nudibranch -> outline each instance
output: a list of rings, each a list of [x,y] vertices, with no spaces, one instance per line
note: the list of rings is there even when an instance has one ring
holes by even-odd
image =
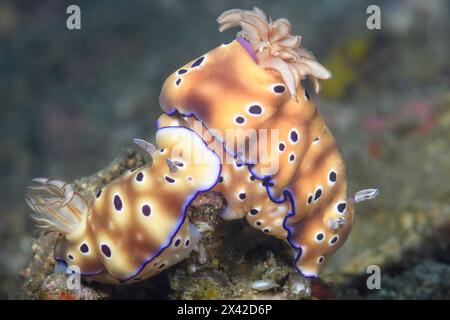
[[[141,139],[134,142],[152,155],[153,164],[139,168],[124,175],[97,191],[92,202],[85,199],[65,182],[41,178],[35,180],[37,185],[30,187],[26,200],[35,213],[34,219],[44,228],[60,233],[55,246],[55,259],[79,267],[82,275],[96,281],[113,284],[136,282],[151,277],[184,259],[195,248],[200,236],[199,231],[189,222],[186,213],[187,208],[198,193],[211,189],[218,181],[221,171],[220,159],[194,131],[183,127],[171,127],[157,130],[156,141],[159,149]]]
[[[351,197],[347,196],[345,164],[335,140],[311,100],[301,81],[309,77],[317,94],[320,88],[319,80],[330,79],[331,73],[316,61],[312,53],[301,47],[301,37],[291,33],[291,25],[287,19],[269,20],[261,9],[248,10],[228,10],[218,17],[220,32],[239,25],[242,29],[234,41],[220,46],[181,67],[168,77],[161,90],[160,103],[164,113],[157,121],[156,146],[136,138],[135,143],[152,156],[153,163],[125,174],[98,191],[93,199],[86,199],[63,181],[41,178],[35,179],[36,185],[30,187],[26,199],[41,227],[60,233],[55,248],[55,260],[79,267],[81,274],[91,280],[114,284],[135,282],[151,277],[184,259],[196,246],[200,237],[199,231],[190,223],[186,213],[187,208],[198,193],[213,190],[221,193],[228,203],[228,208],[220,215],[226,220],[246,218],[249,224],[264,233],[278,238],[290,244],[294,250],[296,268],[304,277],[317,277],[325,261],[343,245],[353,226],[355,203],[376,197],[378,189],[362,190]]]
[[[268,195],[266,190],[267,186],[266,181],[257,179],[255,175],[250,171],[248,166],[240,163],[238,159],[230,158],[222,143],[209,133],[204,126],[192,117],[184,117],[177,115],[170,116],[162,114],[157,122],[158,128],[175,127],[183,126],[192,129],[202,137],[209,148],[217,154],[222,164],[222,171],[217,184],[212,190],[221,193],[226,200],[228,204],[224,212],[221,213],[221,217],[225,220],[234,220],[246,217],[249,224],[268,235],[274,236],[280,239],[286,239],[287,235],[287,231],[283,226],[283,222],[289,212],[290,206],[288,199],[277,201],[273,201]]]
[[[325,260],[340,248],[348,236],[353,223],[354,205],[358,201],[373,198],[379,193],[376,189],[364,190],[353,197],[347,197],[346,175],[344,161],[334,139],[301,83],[307,77],[313,82],[316,93],[320,90],[319,80],[330,79],[331,73],[318,63],[312,53],[300,47],[301,37],[291,34],[291,25],[287,19],[269,20],[261,9],[251,10],[228,10],[218,17],[219,31],[239,26],[243,29],[234,41],[222,45],[184,65],[167,78],[161,90],[160,104],[166,115],[159,119],[160,126],[170,126],[171,122],[186,126],[198,132],[194,125],[197,120],[214,140],[206,143],[217,151],[222,149],[233,157],[231,162],[222,157],[223,172],[216,189],[222,193],[230,205],[223,217],[230,219],[246,217],[252,226],[287,241],[295,250],[296,267],[301,274],[307,277],[317,277]],[[262,184],[264,192],[258,192]]]

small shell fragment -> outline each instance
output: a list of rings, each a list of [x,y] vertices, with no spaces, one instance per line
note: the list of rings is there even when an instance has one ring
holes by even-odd
[[[281,287],[275,281],[271,280],[259,280],[252,283],[252,289],[259,291],[265,291]]]

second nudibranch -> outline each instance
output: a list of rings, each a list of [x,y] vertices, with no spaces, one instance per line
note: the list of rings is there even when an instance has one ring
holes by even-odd
[[[170,116],[162,114],[157,122],[158,128],[178,126],[183,126],[191,129],[198,133],[204,140],[210,149],[214,151],[218,155],[221,160],[222,166],[222,171],[217,184],[212,190],[220,193],[224,197],[228,204],[221,216],[224,220],[233,220],[240,219],[245,217],[249,224],[268,235],[274,236],[285,241],[287,237],[287,230],[283,227],[283,223],[290,210],[290,204],[288,199],[275,202],[267,195],[267,183],[258,179],[249,169],[249,167],[238,160],[230,157],[224,148],[222,143],[217,140],[213,135],[208,134],[207,129],[193,117],[184,117],[177,115]]]
[[[296,267],[305,277],[316,277],[326,259],[340,248],[348,236],[352,227],[355,198],[347,196],[346,172],[343,159],[334,139],[301,83],[307,77],[313,81],[316,93],[320,89],[319,80],[330,79],[331,73],[318,63],[310,52],[300,47],[300,37],[291,34],[291,26],[287,19],[270,20],[259,8],[253,10],[227,10],[218,19],[220,31],[241,25],[242,29],[235,41],[220,46],[181,67],[167,78],[161,91],[160,102],[163,111],[176,121],[184,121],[186,126],[194,129],[192,124],[196,119],[216,141],[209,146],[230,153],[235,160],[231,164],[224,160],[221,184],[216,187],[228,201],[229,207],[224,217],[250,217],[249,223],[256,228],[285,240],[296,250]],[[370,190],[364,193],[369,198],[377,194],[377,190]],[[266,192],[257,192],[261,182]]]
[[[159,150],[142,140],[136,140],[136,143],[150,153],[153,159],[153,164],[139,168],[124,175],[99,190],[91,203],[72,190],[69,184],[57,180],[43,179],[36,179],[37,186],[32,187],[27,196],[27,202],[34,211],[37,222],[44,228],[60,232],[55,248],[55,259],[79,267],[82,275],[92,280],[113,284],[135,282],[151,277],[184,259],[193,249],[199,240],[200,235],[194,226],[190,224],[186,215],[186,209],[198,193],[209,190],[217,183],[221,170],[220,160],[196,133],[184,126],[159,129],[155,137]]]

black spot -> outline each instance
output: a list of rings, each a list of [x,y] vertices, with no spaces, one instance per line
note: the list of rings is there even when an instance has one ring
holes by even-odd
[[[157,268],[160,269],[161,269],[165,267],[165,263],[163,263]]]
[[[123,206],[121,198],[117,195],[115,195],[114,198],[114,206],[117,211],[120,211],[121,210]]]
[[[347,204],[345,203],[342,203],[338,204],[337,208],[340,213],[343,213],[346,208]]]
[[[267,228],[262,231],[265,233],[269,233],[270,231],[271,230]]]
[[[89,252],[89,248],[87,244],[85,243],[83,243],[80,247],[80,251],[83,253],[87,253]]]
[[[310,204],[312,202],[313,198],[311,195],[310,195],[307,200],[307,203]]]
[[[330,241],[331,244],[335,244],[337,242],[338,238],[338,236],[334,236]]]
[[[265,177],[262,182],[262,184],[264,187],[273,186],[273,184],[270,180],[272,179],[269,177]]]
[[[297,142],[298,140],[298,135],[296,131],[292,130],[290,133],[290,138],[292,142]]]
[[[191,68],[197,67],[200,66],[204,59],[204,57],[201,57],[195,61],[191,66]]]
[[[313,142],[316,142],[320,139],[317,137],[313,139]]]
[[[73,256],[69,254],[68,257],[71,261],[72,260],[75,258]]]
[[[321,197],[322,193],[322,189],[318,188],[320,189],[317,189],[314,196],[314,200],[317,200]]]
[[[102,190],[99,190],[96,194],[96,198],[99,198],[101,196]]]
[[[255,215],[259,213],[259,210],[255,209],[251,209],[250,212],[251,215]]]
[[[147,217],[151,214],[151,210],[150,206],[146,204],[147,205],[143,205],[142,208],[142,213],[145,215],[143,216],[147,216]]]
[[[240,193],[239,196],[240,199],[243,200],[246,198],[246,194],[244,193]]]
[[[102,244],[101,246],[101,250],[104,255],[109,258],[110,256],[111,258],[111,250],[109,246],[105,244]]]
[[[228,45],[233,42],[233,40],[229,40],[231,41],[228,41],[222,44],[227,45]]]
[[[168,176],[165,176],[165,180],[170,183],[174,183],[176,181],[174,179]]]
[[[186,69],[180,69],[178,72],[179,75],[185,74],[187,71]]]
[[[176,160],[175,165],[179,167],[184,167],[184,164],[182,162],[178,161],[177,162]]]
[[[330,172],[329,176],[329,180],[332,182],[336,182],[337,175],[336,172],[332,171],[333,172]]]
[[[262,108],[258,105],[252,105],[249,109],[249,113],[251,114],[260,115],[262,112]]]
[[[239,117],[236,117],[235,121],[237,122],[235,123],[242,124],[245,122],[245,118],[241,116],[237,116]]]
[[[324,234],[322,233],[320,233],[316,235],[316,239],[319,241],[322,241],[324,238]]]
[[[279,145],[279,149],[281,152],[285,150],[285,144],[284,143],[280,143]]]
[[[292,153],[289,157],[289,161],[294,161],[295,159],[295,155],[293,154]]]
[[[142,172],[139,172],[136,176],[136,180],[140,182],[142,181],[144,176]]]
[[[285,86],[281,85],[278,85],[273,88],[274,92],[279,93],[283,93],[285,90]]]
[[[221,176],[220,175],[218,182],[221,183],[224,181],[224,178]]]
[[[162,153],[166,150],[163,148],[159,150],[161,151],[160,152]]]
[[[253,175],[251,175],[250,178],[251,181],[253,181],[257,178]]]
[[[236,165],[238,168],[242,167],[243,163],[239,161],[238,162],[237,160]]]
[[[128,283],[127,282],[126,280],[119,280],[119,283],[124,284]]]
[[[304,93],[307,101],[309,101],[310,97],[307,90],[304,90]]]
[[[181,81],[180,77],[179,79],[177,79],[175,83],[176,83],[177,86],[179,86],[181,82]]]
[[[257,221],[256,224],[256,225],[261,226],[262,224],[262,222],[261,221]]]
[[[319,256],[318,262],[321,263],[324,261],[324,257],[322,255],[320,258]]]
[[[188,247],[190,243],[189,239],[188,238],[185,242],[185,247]]]
[[[182,240],[178,239],[176,240],[174,245],[176,246],[174,247],[178,247],[180,245],[181,241]]]

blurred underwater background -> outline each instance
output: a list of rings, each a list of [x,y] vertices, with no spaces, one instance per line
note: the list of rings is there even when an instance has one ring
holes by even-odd
[[[289,18],[296,34],[303,36],[302,45],[312,51],[320,62],[332,72],[333,79],[322,82],[322,91],[317,95],[309,90],[312,99],[335,136],[346,162],[350,194],[367,187],[379,187],[382,193],[377,199],[358,206],[353,230],[348,241],[327,266],[322,280],[333,289],[332,298],[391,299],[450,299],[450,18],[450,2],[443,0],[352,1],[348,0],[284,0],[280,1],[208,0],[189,1],[167,0],[141,1],[28,1],[2,0],[0,4],[0,171],[0,298],[14,298],[23,280],[23,270],[30,258],[33,241],[38,235],[29,216],[30,211],[24,200],[24,192],[31,179],[38,176],[53,177],[70,181],[89,175],[105,167],[137,137],[149,140],[154,136],[156,119],[161,113],[158,101],[159,92],[165,78],[178,67],[235,36],[235,30],[220,34],[215,18],[224,10],[232,8],[249,9],[256,5],[273,18]],[[366,268],[370,265],[380,265],[382,272],[382,290],[371,291],[365,288]],[[82,30],[71,31],[66,28],[66,7],[77,3],[81,9]],[[368,30],[366,8],[373,3],[381,7],[381,30]]]

